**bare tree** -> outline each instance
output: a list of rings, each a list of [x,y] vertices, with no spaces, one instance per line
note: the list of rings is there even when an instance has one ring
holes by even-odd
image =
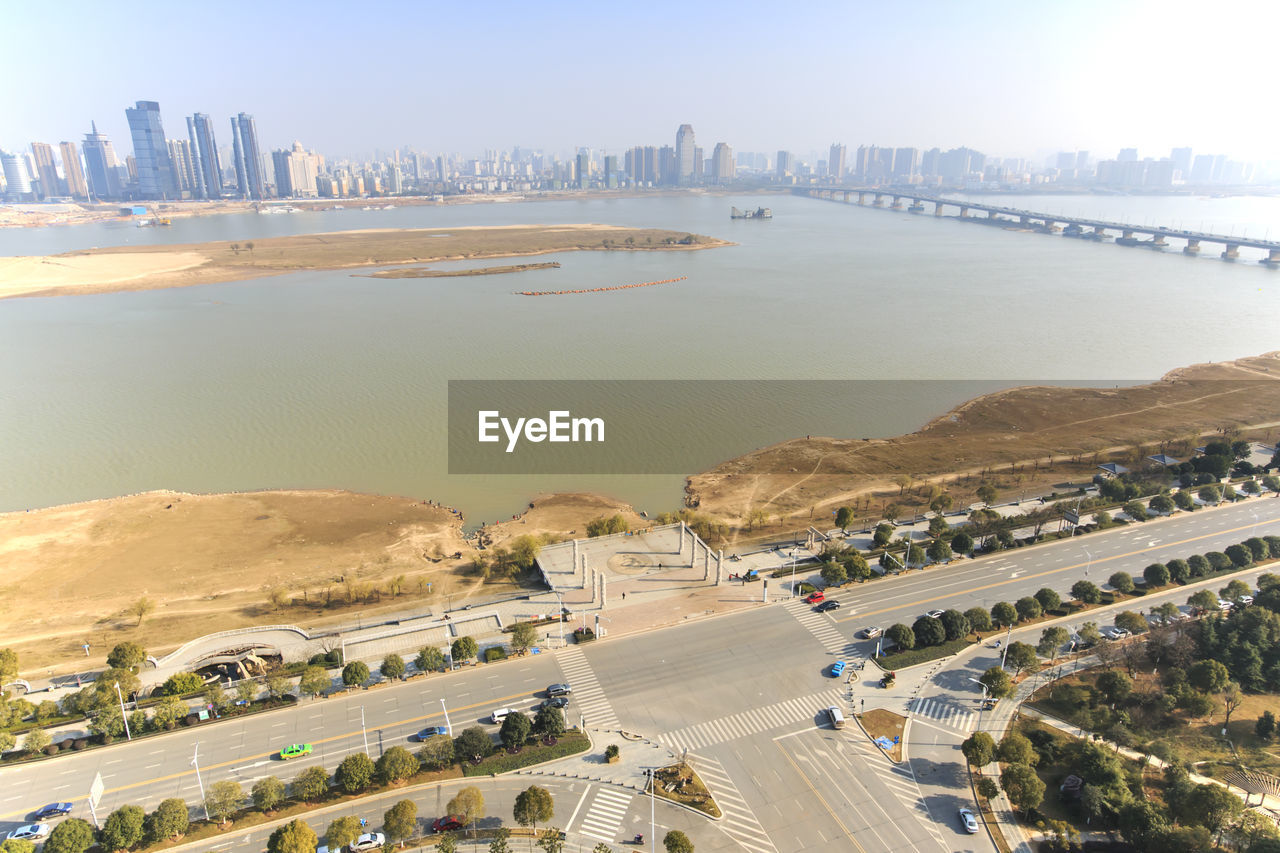
[[[137,625],[140,626],[144,618],[155,609],[155,602],[151,599],[144,595],[132,604],[129,608],[129,612],[137,617]]]

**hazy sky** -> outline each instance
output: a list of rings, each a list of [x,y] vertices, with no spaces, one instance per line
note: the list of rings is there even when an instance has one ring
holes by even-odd
[[[824,151],[831,142],[923,147],[968,145],[993,155],[1041,157],[1055,150],[1089,149],[1095,157],[1113,157],[1119,147],[1137,147],[1141,156],[1167,156],[1172,145],[1247,159],[1278,159],[1274,66],[1280,2],[1011,2],[900,0],[893,2],[494,2],[171,2],[15,2],[5,2],[0,97],[0,146],[17,150],[37,141],[80,140],[94,118],[122,155],[131,149],[123,110],[139,99],[159,101],[168,137],[186,138],[184,117],[198,110],[216,118],[220,143],[230,143],[229,115],[242,111],[255,115],[264,151],[298,141],[336,157],[409,144],[424,151],[472,154],[519,145],[558,154],[580,146],[617,151],[638,144],[673,144],[678,124],[689,121],[708,156],[718,140],[740,151]]]

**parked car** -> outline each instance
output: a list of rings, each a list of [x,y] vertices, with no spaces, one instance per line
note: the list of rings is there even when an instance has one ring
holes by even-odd
[[[448,815],[437,819],[432,824],[432,832],[439,832],[450,831],[463,828],[465,826],[464,817],[461,815]]]
[[[816,590],[811,593],[804,599],[806,603],[815,604],[822,602],[825,598],[825,594],[821,590]]]
[[[70,813],[73,809],[73,804],[69,802],[56,802],[47,805],[38,810],[34,814],[34,818],[38,821],[48,818],[62,816]]]
[[[571,686],[567,683],[557,683],[555,684],[551,684],[547,689],[547,694],[549,697],[568,696],[571,692]]]
[[[312,744],[292,744],[280,750],[279,756],[282,760],[286,760],[311,754],[313,750]]]
[[[567,707],[570,701],[568,697],[562,696],[547,698],[534,707],[538,711],[548,707],[562,709]]]
[[[381,833],[367,833],[359,836],[356,840],[349,844],[347,849],[353,853],[370,850],[381,849],[386,843],[385,836]]]
[[[1132,636],[1129,631],[1125,629],[1117,627],[1109,627],[1101,631],[1102,636],[1109,640],[1114,641]]]
[[[21,826],[8,833],[6,837],[7,840],[20,840],[37,841],[49,835],[51,829],[49,825],[45,823],[35,823],[30,825]]]
[[[877,637],[882,633],[882,629],[877,626],[870,626],[863,629],[859,632],[863,638],[870,639]]]
[[[840,677],[846,669],[846,662],[842,661],[836,661],[831,668],[831,677]]]
[[[944,611],[937,609],[928,611],[925,615],[930,618],[938,619],[942,616]]]
[[[420,741],[424,741],[435,736],[448,734],[448,728],[441,726],[433,726],[425,728],[418,732],[416,737]]]
[[[841,608],[841,603],[837,600],[831,599],[823,602],[815,608],[817,612],[823,613],[835,610]]]
[[[973,812],[966,808],[960,808],[958,813],[961,824],[967,833],[976,834],[979,830],[978,824],[975,816]]]

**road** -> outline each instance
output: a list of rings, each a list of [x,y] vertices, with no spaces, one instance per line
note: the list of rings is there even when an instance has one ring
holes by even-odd
[[[568,680],[575,690],[566,718],[572,724],[584,718],[588,728],[637,732],[688,755],[727,813],[717,824],[694,818],[690,826],[697,846],[769,851],[801,849],[896,850],[986,850],[989,841],[962,833],[955,819],[955,798],[964,787],[943,760],[922,755],[896,768],[867,743],[853,723],[838,733],[825,726],[822,709],[848,700],[847,686],[826,674],[832,660],[870,655],[875,643],[853,637],[862,625],[910,622],[930,608],[983,606],[1016,599],[1047,585],[1063,593],[1080,577],[1101,583],[1117,569],[1138,575],[1148,563],[1219,549],[1253,535],[1280,534],[1280,499],[1255,499],[1228,507],[1202,511],[849,587],[837,594],[844,606],[832,619],[795,600],[592,644],[320,700],[306,700],[292,708],[0,770],[0,831],[22,822],[30,810],[54,799],[76,800],[76,815],[87,816],[83,798],[95,773],[102,772],[106,788],[100,815],[128,802],[152,808],[164,797],[201,798],[190,759],[198,742],[202,782],[233,778],[246,786],[269,773],[288,780],[306,766],[320,764],[332,771],[344,755],[367,748],[374,758],[426,725],[444,724],[444,698],[455,733],[503,705],[528,710],[549,683]],[[272,757],[279,748],[295,741],[315,744],[314,755],[284,763]],[[614,843],[633,836],[631,810],[619,827]],[[972,666],[985,668],[981,651]],[[439,816],[435,804],[423,816]]]

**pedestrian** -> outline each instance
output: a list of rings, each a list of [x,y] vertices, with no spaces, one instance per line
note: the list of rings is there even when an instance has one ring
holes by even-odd
[[[626,597],[626,591],[622,592],[621,597],[624,601]]]

